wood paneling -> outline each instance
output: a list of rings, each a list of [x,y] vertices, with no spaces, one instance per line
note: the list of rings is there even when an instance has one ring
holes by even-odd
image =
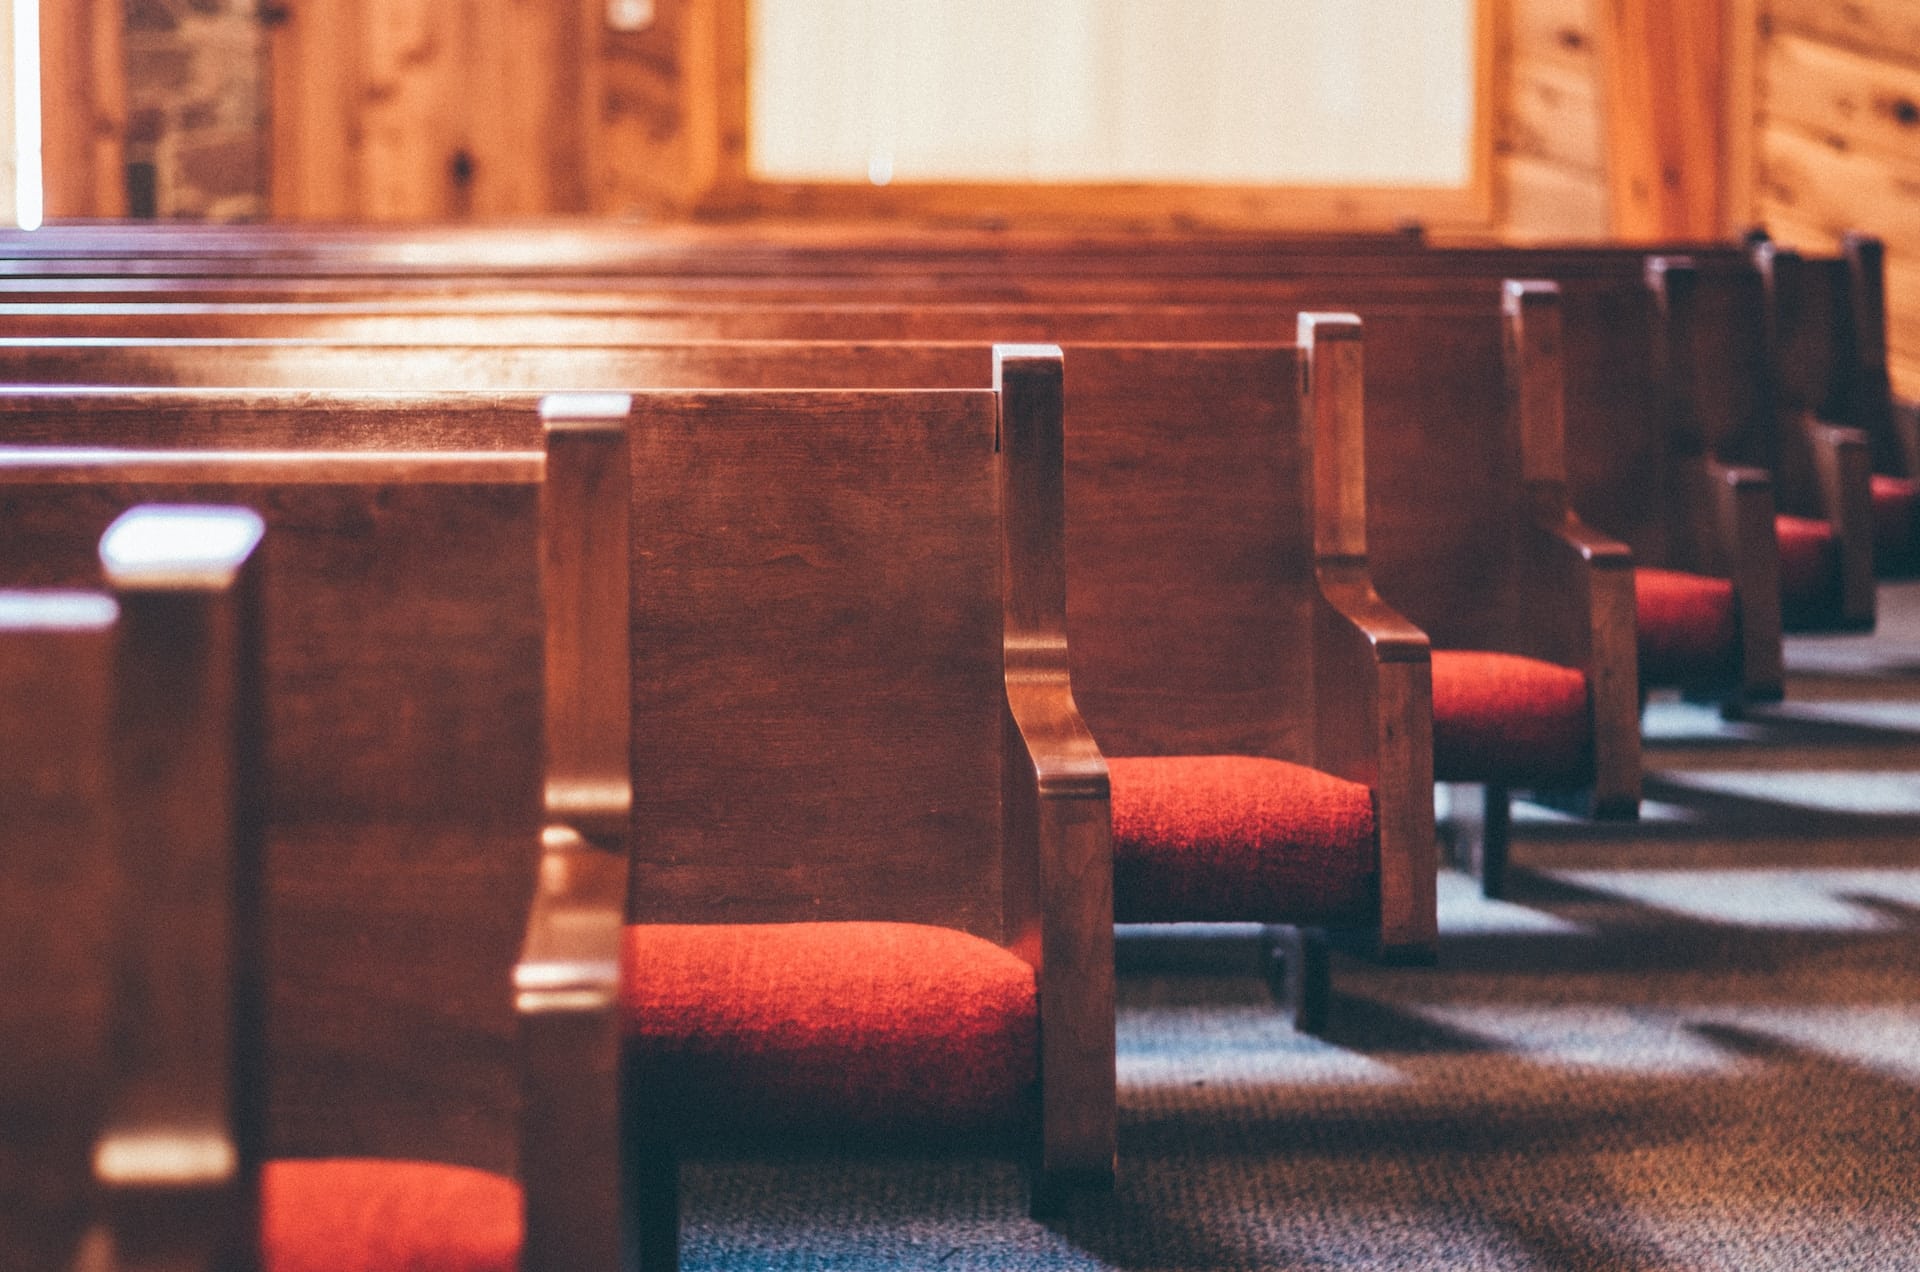
[[[1884,59],[1920,64],[1920,0],[1851,0],[1845,4],[1829,0],[1768,0],[1765,9],[1766,20],[1775,32],[1807,34],[1828,43],[1862,51]]]
[[[551,5],[492,0],[453,6],[420,0],[299,0],[282,6],[272,34],[273,215],[286,219],[428,220],[532,216],[588,210],[590,177],[586,159],[595,143],[593,96],[599,81],[598,6],[583,0]]]
[[[125,188],[122,168],[125,133],[125,73],[122,51],[123,5],[117,0],[41,0],[41,40],[45,213],[47,217],[117,216],[125,213]]]
[[[1608,204],[1606,187],[1599,174],[1582,172],[1529,156],[1513,155],[1506,159],[1506,205],[1502,237],[1515,242],[1605,237],[1608,229]]]
[[[1591,66],[1571,59],[1550,57],[1516,59],[1503,130],[1504,141],[1514,154],[1592,176],[1597,182],[1605,170],[1598,93]]]
[[[1769,126],[1762,134],[1760,150],[1763,167],[1761,206],[1765,217],[1808,226],[1836,238],[1846,229],[1857,228],[1881,235],[1888,241],[1891,256],[1901,246],[1920,249],[1920,162],[1907,162],[1867,153],[1848,145],[1843,138],[1820,139],[1791,128]]]
[[[1880,236],[1886,244],[1889,362],[1897,394],[1920,397],[1920,0],[1857,0],[1841,5],[1812,0],[1764,0],[1760,24],[1758,113],[1753,131],[1758,176],[1753,209],[1779,239],[1806,250],[1835,251],[1841,233],[1852,228]]]
[[[1763,75],[1763,105],[1769,129],[1787,126],[1838,142],[1851,150],[1908,160],[1920,168],[1920,65],[1885,60],[1784,32],[1767,42]]]
[[[1610,0],[1601,10],[1602,69],[1613,233],[1627,239],[1666,239],[1716,236],[1722,229],[1723,116],[1725,111],[1726,33],[1723,27],[1723,5],[1716,0]]]
[[[1503,55],[1496,105],[1503,200],[1499,234],[1512,242],[1604,237],[1608,228],[1606,164],[1593,0],[1505,0]]]

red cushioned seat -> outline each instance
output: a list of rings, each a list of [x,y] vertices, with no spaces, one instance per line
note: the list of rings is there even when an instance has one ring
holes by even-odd
[[[1789,620],[1815,620],[1835,614],[1839,602],[1839,560],[1831,524],[1825,521],[1780,514],[1776,519],[1783,616]]]
[[[1914,549],[1914,525],[1917,503],[1920,499],[1920,484],[1910,479],[1874,473],[1870,479],[1874,534],[1874,552],[1877,563],[1909,568]]]
[[[999,946],[956,930],[910,924],[835,922],[762,925],[632,925],[625,932],[621,1006],[627,1061],[637,1080],[677,1118],[681,1135],[771,1130],[866,1134],[1004,1132],[1027,1116],[1037,1081],[1037,988],[1032,966]]]
[[[1580,783],[1591,776],[1591,717],[1586,676],[1580,671],[1529,658],[1493,652],[1435,650],[1432,655],[1435,777],[1441,781],[1484,782],[1507,786],[1554,786]]]
[[[1377,886],[1378,859],[1375,812],[1370,788],[1305,767],[1266,758],[1239,756],[1117,757],[1109,760],[1114,862],[1115,918],[1123,922],[1230,921],[1293,921],[1313,917],[1335,918],[1366,913]]]
[[[517,1272],[523,1232],[521,1192],[513,1181],[480,1170],[430,1163],[360,1159],[274,1160],[262,1172],[262,1234],[265,1272]]]
[[[1686,686],[1726,684],[1738,678],[1737,619],[1732,580],[1664,569],[1638,568],[1634,573],[1640,677],[1643,685],[1673,685]]]

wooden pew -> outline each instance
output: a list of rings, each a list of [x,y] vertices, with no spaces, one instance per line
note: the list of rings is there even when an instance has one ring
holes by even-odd
[[[1572,786],[1590,786],[1590,797],[1563,790],[1556,799],[1609,815],[1630,814],[1638,799],[1637,689],[1631,666],[1617,667],[1595,651],[1631,646],[1631,616],[1612,616],[1620,634],[1592,644],[1592,582],[1545,559],[1528,562],[1519,527],[1532,525],[1519,472],[1520,436],[1507,428],[1500,319],[1492,306],[1372,311],[1378,338],[1368,387],[1377,487],[1392,493],[1372,505],[1376,573],[1388,601],[1438,637],[1444,648],[1534,655],[1587,672],[1594,710],[1594,770]],[[411,360],[387,362],[368,353],[296,348],[181,349],[173,372],[190,376],[224,373],[334,383],[470,372],[491,382],[562,383],[604,388],[667,383],[753,386],[842,384],[848,364],[817,345],[635,347],[629,350],[405,351]],[[986,346],[874,345],[859,350],[860,378],[869,385],[978,385],[985,373]],[[1174,370],[1117,394],[1107,388],[1118,361],[1091,346],[1070,345],[1069,385],[1084,387],[1108,413],[1188,410],[1188,377]],[[981,329],[1026,336],[1075,324],[1050,311],[1006,315],[980,314]],[[1645,464],[1617,464],[1607,474],[1613,485],[1645,499]],[[1506,797],[1495,785],[1490,885],[1497,889]],[[1588,616],[1539,636],[1534,615],[1563,603]],[[1382,937],[1388,949],[1429,945],[1424,930],[1389,922]],[[1218,334],[1222,321],[1205,312],[1182,322],[1180,335]],[[1430,913],[1424,885],[1409,894],[1420,899],[1408,914]],[[1236,408],[1223,404],[1196,417],[1225,419]],[[142,362],[129,375],[166,371],[166,364]],[[31,365],[35,374],[57,374],[58,367],[45,360]],[[1094,314],[1089,320],[1110,327],[1126,316]],[[1458,603],[1468,593],[1495,594],[1470,607]],[[1747,630],[1763,643],[1769,628],[1756,620]],[[1433,366],[1459,367],[1458,376],[1435,377]],[[31,398],[18,427],[33,428]],[[1162,320],[1135,318],[1135,325],[1153,330]],[[1633,416],[1644,435],[1649,416]]]
[[[1074,1183],[1111,1181],[1115,1148],[1111,866],[1105,764],[1072,703],[1063,627],[1060,399],[1033,401],[1017,387],[1003,399],[992,391],[654,394],[625,414],[549,406],[551,624],[573,628],[579,596],[631,598],[631,721],[625,747],[632,804],[627,987],[629,1161],[644,1267],[674,1267],[677,1254],[676,1158],[714,1135],[958,1134],[989,1145],[1010,1135],[1033,1166],[1037,1207]],[[943,1004],[956,994],[992,1025],[925,1050],[956,1019]],[[732,1043],[737,1013],[759,1040],[743,1053]],[[781,951],[737,984],[728,968]],[[592,529],[624,522],[628,533],[595,542]],[[792,1001],[782,978],[798,965],[804,985]],[[888,1024],[872,1036],[857,1021],[879,1010]],[[577,629],[552,647],[579,650],[590,635]],[[929,958],[948,968],[927,983]]]
[[[86,545],[125,507],[157,499],[244,502],[260,511],[274,535],[264,643],[271,726],[265,752],[270,863],[272,1150],[279,1155],[421,1157],[509,1173],[515,1157],[514,1019],[508,985],[534,889],[540,825],[540,699],[536,533],[538,453],[313,456],[217,450],[221,445],[296,448],[318,419],[346,431],[352,411],[338,406],[260,417],[232,402],[192,416],[201,433],[167,444],[214,446],[214,453],[8,450],[0,458],[0,580],[12,586],[94,586],[100,569]],[[73,401],[61,441],[106,442],[104,421]]]
[[[262,906],[274,883],[268,858],[260,642],[262,520],[246,509],[141,506],[118,518],[101,539],[100,562],[120,601],[83,593],[38,593],[40,631],[21,659],[15,630],[0,636],[8,693],[4,727],[34,727],[33,744],[7,750],[8,832],[48,831],[51,816],[68,832],[6,856],[7,900],[37,898],[46,909],[13,915],[9,947],[59,959],[65,970],[0,998],[9,1020],[54,1028],[10,1034],[9,1071],[62,1060],[69,1066],[54,1121],[69,1148],[36,1184],[36,1214],[6,1206],[5,1241],[37,1237],[45,1259],[6,1266],[68,1269],[81,1243],[87,1268],[300,1265],[360,1266],[371,1249],[402,1260],[464,1251],[552,1272],[619,1262],[612,1014],[617,905],[604,869],[585,864],[604,899],[599,929],[576,901],[582,870],[554,835],[517,973],[529,1098],[519,1166],[526,1187],[438,1164],[392,1161],[269,1161],[271,1057],[265,1034],[274,945]],[[0,612],[33,618],[22,593],[10,593]],[[29,868],[57,844],[59,870]],[[36,771],[28,792],[13,780]]]
[[[1804,342],[1793,343],[1774,302],[1781,299],[1781,269],[1787,267],[1789,288],[1798,276],[1787,261],[1763,260],[1751,275],[1736,275],[1715,288],[1702,287],[1697,267],[1687,258],[1655,256],[1648,261],[1648,279],[1659,304],[1658,364],[1675,433],[1697,439],[1691,443],[1723,465],[1748,466],[1775,476],[1783,621],[1793,630],[1870,630],[1874,623],[1873,536],[1866,438],[1859,431],[1822,425],[1794,403],[1799,380]],[[1801,313],[1799,326],[1819,328]]]
[[[0,989],[0,1147],[0,1266],[27,1272],[68,1272],[91,1221],[89,1173],[93,1138],[108,1084],[112,941],[118,905],[108,765],[117,606],[104,593],[0,591],[0,809]]]
[[[638,382],[759,386],[787,384],[823,386],[845,382],[853,365],[867,384],[968,386],[983,384],[991,369],[986,345],[880,346],[853,351],[797,344],[765,348],[719,345],[633,350],[599,369],[599,380],[574,380],[609,388]],[[1225,370],[1228,351],[1176,350],[1131,354],[1119,347],[1073,346],[1069,352],[1069,393],[1074,395],[1076,420],[1112,421],[1138,416],[1138,426],[1177,430],[1183,420],[1218,428],[1266,398],[1291,396],[1294,374],[1275,376],[1264,362],[1253,362],[1239,384]],[[1261,918],[1358,928],[1369,945],[1410,957],[1433,947],[1432,867],[1426,858],[1431,806],[1422,780],[1407,786],[1408,764],[1361,779],[1377,785],[1382,814],[1382,908],[1370,915],[1270,912]],[[92,414],[111,413],[111,434],[158,445],[163,438],[203,445],[207,435],[184,394],[95,395]],[[0,395],[0,414],[15,435],[38,438],[72,436],[60,395]],[[1302,684],[1284,692],[1271,703],[1292,731],[1276,757],[1310,763],[1315,752],[1305,743],[1315,697]],[[1609,812],[1631,805],[1638,786],[1637,750],[1629,740],[1602,745]],[[1632,722],[1635,697],[1632,686],[1599,679],[1603,719]],[[1396,374],[1411,373],[1398,400],[1429,401],[1418,360],[1401,357]],[[1496,379],[1454,420],[1472,422],[1475,408],[1499,415],[1503,399]],[[1421,580],[1429,609],[1440,609],[1445,587],[1417,567],[1401,574]],[[272,427],[263,395],[234,394],[254,409],[257,430]],[[1125,589],[1128,571],[1117,562],[1090,586]],[[1426,736],[1428,725],[1404,722],[1389,728],[1408,745]],[[1075,556],[1076,597],[1088,597],[1091,566]],[[1481,332],[1487,360],[1498,359],[1500,331],[1490,326]],[[486,445],[478,437],[448,438],[442,430],[425,445]],[[1424,537],[1416,522],[1395,526],[1396,542]],[[569,357],[564,372],[577,378],[594,366]],[[1507,539],[1496,523],[1491,530],[1504,560]],[[1139,734],[1145,726],[1121,719],[1112,726]],[[1267,404],[1262,413],[1291,412],[1291,406]],[[339,445],[365,444],[366,438],[348,436]],[[1069,481],[1077,491],[1082,485],[1075,466]],[[1400,412],[1411,428],[1413,412]],[[1324,683],[1318,694],[1336,692]]]

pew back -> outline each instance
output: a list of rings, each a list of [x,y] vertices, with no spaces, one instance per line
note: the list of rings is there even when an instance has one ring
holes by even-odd
[[[0,809],[0,1028],[0,1193],[0,1266],[31,1272],[66,1272],[91,1218],[91,1154],[106,1091],[114,940],[118,905],[108,742],[111,730],[115,605],[104,593],[0,591]]]
[[[84,587],[98,579],[99,564],[73,545],[90,541],[128,505],[158,499],[249,504],[267,521],[271,537],[265,654],[271,1087],[274,1152],[297,1155],[425,1156],[511,1171],[515,1101],[508,980],[532,891],[540,812],[540,640],[535,550],[539,456],[506,452],[472,456],[15,450],[0,453],[0,516],[10,528],[0,552],[0,578],[11,584]],[[231,401],[191,411],[195,444],[262,445],[257,418]],[[92,415],[85,401],[68,399],[42,432],[99,445],[122,415]],[[280,440],[349,425],[353,411],[338,405],[279,413]]]

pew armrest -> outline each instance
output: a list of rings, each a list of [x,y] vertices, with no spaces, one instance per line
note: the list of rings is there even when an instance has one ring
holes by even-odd
[[[1741,662],[1741,698],[1746,701],[1777,701],[1783,696],[1784,674],[1778,553],[1773,489],[1770,475],[1762,469],[1725,464],[1708,456],[1693,461],[1687,470],[1693,489],[1684,492],[1688,507],[1703,510],[1696,522],[1700,561],[1696,568],[1732,580],[1738,613]]]
[[[621,1266],[618,982],[627,874],[626,857],[594,846],[570,829],[552,826],[543,835],[538,881],[521,954],[514,973],[520,1037],[522,1094],[521,1175],[525,1198],[524,1272],[562,1272],[566,1269]]]
[[[1387,605],[1376,593],[1363,561],[1321,562],[1315,624],[1314,693],[1315,764],[1324,771],[1374,788],[1379,844],[1380,910],[1379,955],[1396,960],[1430,960],[1437,946],[1436,871],[1433,783],[1431,653],[1427,635]]]
[[[1007,680],[1006,775],[1008,906],[1017,951],[1036,968],[1041,1024],[1041,1117],[1035,1187],[1037,1205],[1073,1187],[1110,1188],[1117,1163],[1117,1110],[1111,827],[1108,769],[1071,696],[1062,646],[1055,657],[1010,664]]]
[[[1832,525],[1839,556],[1841,621],[1847,627],[1869,628],[1874,624],[1876,591],[1872,553],[1871,463],[1868,437],[1863,430],[1839,426],[1806,416],[1801,422],[1812,458],[1822,515]]]
[[[1548,652],[1551,659],[1580,667],[1588,677],[1593,724],[1594,781],[1590,811],[1597,817],[1636,817],[1641,787],[1637,624],[1632,549],[1585,524],[1561,499],[1553,514],[1536,520],[1540,551],[1534,576],[1540,604],[1561,611],[1557,621],[1541,622],[1537,630],[1560,633],[1566,649]]]

